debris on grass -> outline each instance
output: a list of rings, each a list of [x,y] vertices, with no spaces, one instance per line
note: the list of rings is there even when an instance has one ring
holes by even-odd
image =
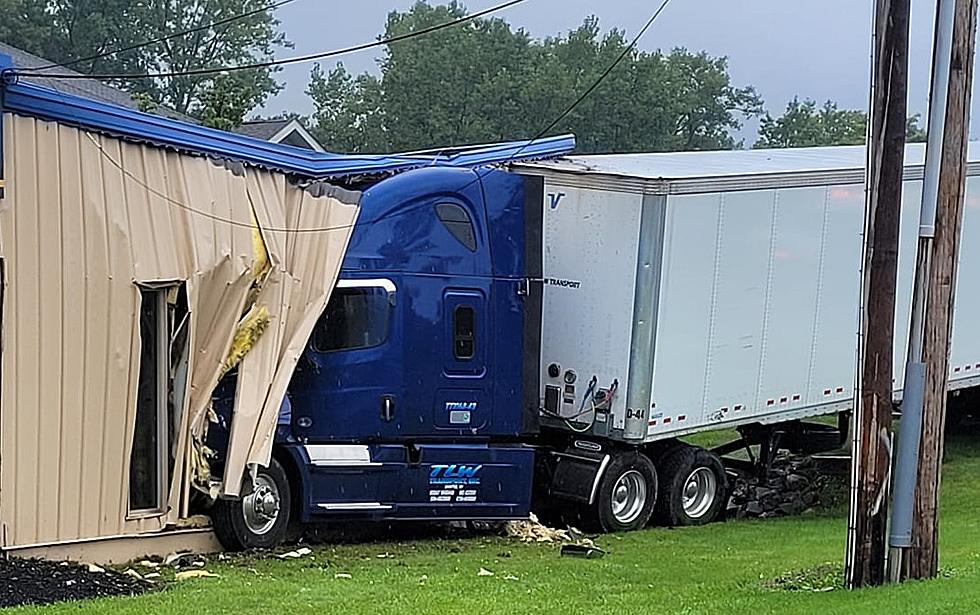
[[[573,544],[566,544],[561,547],[560,554],[567,557],[576,557],[588,559],[599,559],[605,555],[605,551],[595,546],[591,540],[587,539],[583,539],[581,543]]]
[[[516,538],[524,542],[567,542],[572,541],[572,537],[567,530],[562,530],[549,527],[539,522],[538,518],[532,513],[528,520],[513,521],[507,522],[504,526],[505,534],[510,537]]]
[[[186,556],[190,555],[190,552],[173,552],[166,556],[163,563],[166,566],[170,566],[175,564],[179,562],[179,560]]]
[[[844,566],[839,563],[825,563],[810,568],[790,572],[764,582],[763,585],[766,589],[775,590],[801,592],[828,592],[844,588]]]
[[[217,578],[220,576],[205,570],[199,570],[190,570],[177,572],[173,578],[177,581],[182,581],[200,578]]]
[[[32,559],[9,558],[5,559],[0,558],[0,608],[27,605],[41,605],[55,602],[124,595],[136,595],[149,590],[152,586],[148,583],[118,572],[103,569],[93,564],[82,564]]]
[[[123,574],[131,577],[137,580],[143,580],[143,576],[135,570],[130,568],[123,572]]]
[[[482,567],[478,570],[477,576],[483,577],[494,576],[493,572]]]
[[[303,557],[312,553],[311,548],[303,547],[298,549],[279,555],[279,559],[297,559]]]
[[[336,573],[334,576],[335,579],[352,579],[352,575],[348,573]]]

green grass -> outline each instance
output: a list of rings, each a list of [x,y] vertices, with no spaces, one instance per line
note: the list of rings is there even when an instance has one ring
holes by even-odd
[[[212,563],[207,567],[222,578],[186,581],[161,592],[134,598],[100,600],[87,603],[11,610],[3,615],[79,613],[187,613],[196,615],[237,612],[276,613],[462,613],[473,615],[528,613],[801,613],[839,614],[980,613],[980,511],[976,481],[980,473],[980,433],[951,440],[943,484],[941,556],[942,579],[860,591],[811,591],[831,584],[843,556],[845,533],[844,510],[788,519],[727,522],[699,528],[655,529],[598,539],[608,553],[602,560],[561,559],[555,544],[525,544],[502,538],[441,539],[328,546],[316,548],[313,557],[294,561],[248,558],[232,563]],[[476,576],[481,567],[495,572],[494,576]],[[351,574],[351,579],[334,578],[337,573]],[[805,587],[803,591],[788,591],[782,587]]]

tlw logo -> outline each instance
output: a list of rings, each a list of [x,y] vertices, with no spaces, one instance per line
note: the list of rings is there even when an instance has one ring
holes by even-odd
[[[483,465],[453,465],[433,465],[430,474],[430,484],[479,484],[480,480],[478,475]]]

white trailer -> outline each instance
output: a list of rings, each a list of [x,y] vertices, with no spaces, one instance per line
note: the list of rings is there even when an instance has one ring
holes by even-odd
[[[864,222],[864,147],[581,156],[517,165],[519,173],[543,177],[543,301],[541,356],[542,423],[606,441],[644,446],[710,429],[780,424],[848,410],[853,406]],[[980,385],[980,181],[980,148],[971,146],[950,366],[950,389]],[[923,145],[907,146],[900,246],[895,357],[895,398],[901,395],[911,302],[924,152]]]

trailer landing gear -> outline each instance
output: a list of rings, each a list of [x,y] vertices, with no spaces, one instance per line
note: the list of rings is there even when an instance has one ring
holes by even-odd
[[[259,468],[253,491],[240,499],[230,500],[218,500],[212,509],[211,514],[215,532],[222,545],[231,552],[255,548],[274,548],[284,539],[288,527],[291,497],[289,483],[280,463],[273,458],[268,468]]]

